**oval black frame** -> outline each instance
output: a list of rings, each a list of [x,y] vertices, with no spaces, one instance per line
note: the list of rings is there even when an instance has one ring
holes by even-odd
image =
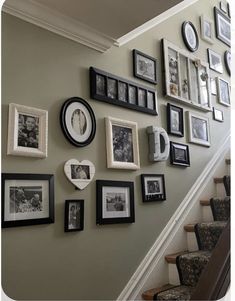
[[[192,23],[193,22],[188,21],[184,21],[186,22],[183,22],[181,30],[182,30],[182,34],[184,42],[186,46],[191,52],[195,52],[198,49],[199,45],[199,41],[198,34],[195,27]],[[196,42],[196,46],[194,48],[190,46],[190,45],[186,36],[185,29],[185,28],[188,23],[192,28],[195,34]]]
[[[83,147],[86,146],[91,143],[95,136],[96,130],[96,119],[93,111],[89,104],[83,99],[79,97],[73,97],[66,100],[61,109],[60,116],[60,122],[62,130],[65,136],[69,141],[69,142],[75,146],[79,147]],[[69,106],[74,102],[78,102],[85,106],[89,113],[91,118],[92,123],[91,127],[92,127],[91,133],[87,140],[83,142],[80,142],[74,139],[70,134],[66,125],[65,118],[66,112]]]
[[[231,57],[231,52],[228,50],[226,50],[224,54],[224,61],[226,69],[229,75],[231,76],[231,69],[228,62],[228,55],[229,53]]]

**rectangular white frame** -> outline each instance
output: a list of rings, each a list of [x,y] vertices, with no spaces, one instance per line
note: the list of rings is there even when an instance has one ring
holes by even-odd
[[[215,108],[214,106],[213,108],[213,116],[214,120],[221,122],[224,122],[224,116],[223,111],[220,110]],[[217,115],[220,114],[220,116]]]
[[[109,168],[126,169],[130,169],[135,170],[140,169],[139,151],[138,134],[138,126],[136,122],[128,121],[110,117],[106,117],[105,119],[106,129],[106,138],[107,160],[107,167]],[[114,161],[113,150],[113,139],[112,126],[114,125],[122,127],[126,127],[132,129],[133,145],[133,150],[134,162],[124,162]]]
[[[225,106],[229,107],[231,103],[230,91],[229,82],[223,79],[223,78],[218,77],[216,78],[217,80],[217,89],[218,99],[219,103]],[[224,81],[227,85],[228,89],[229,101],[229,103],[224,102],[221,95],[221,86],[220,81]]]
[[[209,68],[217,72],[222,74],[223,73],[223,69],[222,56],[220,54],[209,48],[207,50],[208,55],[209,67]],[[217,57],[220,61],[220,66],[218,67],[213,66],[212,60],[212,56]]]
[[[189,111],[187,111],[188,123],[189,143],[190,142],[196,144],[197,144],[209,147],[210,145],[210,132],[209,119],[193,113]],[[192,117],[194,117],[200,119],[204,121],[206,121],[207,129],[207,133],[208,139],[206,142],[205,140],[193,137],[193,134],[192,129],[193,131],[192,124]]]
[[[201,15],[200,18],[200,23],[201,35],[201,39],[202,39],[207,42],[211,44],[215,43],[214,42],[214,25],[213,21],[204,15]],[[210,26],[211,31],[211,35],[212,35],[210,39],[208,36],[205,35],[204,27],[206,21]]]
[[[10,155],[37,157],[43,158],[47,157],[48,135],[48,112],[44,110],[39,109],[21,105],[13,103],[10,103],[9,106],[8,132],[8,137],[7,154]],[[39,147],[37,148],[18,146],[18,124],[19,114],[31,115],[39,118]]]

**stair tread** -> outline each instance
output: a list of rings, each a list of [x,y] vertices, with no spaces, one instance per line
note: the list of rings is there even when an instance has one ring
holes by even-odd
[[[187,224],[184,226],[184,230],[187,232],[195,232],[195,227],[196,223],[191,223],[193,224]]]
[[[190,224],[185,225],[184,228],[186,232],[195,232],[195,225],[199,224],[204,225],[208,227],[220,226],[226,224],[226,221],[212,221],[210,222],[202,222],[198,223]]]
[[[170,284],[166,284],[158,288],[155,288],[147,290],[143,293],[142,294],[142,298],[145,300],[153,300],[154,297],[157,293],[167,290],[174,288],[175,286]]]
[[[227,165],[231,165],[231,159],[226,159],[225,161]]]
[[[215,177],[214,179],[214,183],[218,184],[219,183],[223,183],[223,177]]]
[[[177,256],[189,253],[189,251],[185,250],[186,251],[176,252],[178,253],[169,254],[165,256],[165,260],[169,263],[171,263],[175,264],[176,262],[176,260]]]
[[[202,199],[201,201],[200,199],[200,204],[203,206],[210,206],[210,200],[208,199]]]
[[[195,288],[188,286],[183,285],[173,286],[168,284],[160,288],[158,288],[147,291],[142,294],[143,299],[145,300],[158,300],[158,298],[156,299],[155,295],[157,294],[160,295],[160,300],[189,300]],[[169,286],[169,288],[163,289],[161,288]],[[147,297],[146,299],[145,297],[145,293]],[[148,293],[149,291],[149,295]]]

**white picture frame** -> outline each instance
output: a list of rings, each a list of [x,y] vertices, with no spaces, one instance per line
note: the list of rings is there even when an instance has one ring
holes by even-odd
[[[224,116],[223,111],[220,110],[215,108],[214,106],[213,109],[213,119],[220,122],[224,122]]]
[[[214,51],[213,50],[208,48],[207,50],[208,54],[208,58],[209,64],[210,69],[211,69],[217,72],[222,74],[223,73],[223,69],[222,56],[218,53]]]
[[[201,35],[201,39],[211,44],[215,43],[214,42],[214,25],[213,21],[204,15],[201,15],[200,18],[200,23]]]
[[[115,118],[111,117],[105,117],[106,133],[106,138],[107,160],[107,168],[127,169],[136,170],[140,168],[139,152],[138,133],[138,126],[136,122],[128,121]]]
[[[189,142],[209,147],[211,143],[210,142],[210,132],[209,119],[193,113],[188,111],[187,113],[188,121],[189,141]]]
[[[229,107],[230,105],[230,91],[229,82],[219,77],[217,77],[217,84],[218,98],[218,102],[223,105]]]
[[[36,157],[44,158],[47,157],[48,139],[48,112],[45,110],[35,108],[17,104],[11,102],[9,105],[8,134],[7,153],[9,155]]]

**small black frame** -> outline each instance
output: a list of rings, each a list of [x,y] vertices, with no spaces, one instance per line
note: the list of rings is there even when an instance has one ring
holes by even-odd
[[[142,197],[143,201],[143,202],[162,201],[166,200],[165,180],[164,175],[162,174],[141,174]]]
[[[185,167],[189,167],[190,165],[190,160],[189,149],[188,145],[183,144],[170,141],[170,161],[172,165],[176,165]]]
[[[184,136],[184,127],[183,108],[167,103],[167,130],[168,134],[169,134],[182,137]],[[174,118],[174,114],[175,116],[177,118]]]
[[[123,78],[119,77],[96,68],[90,67],[90,94],[91,98],[97,100],[111,104],[121,106],[130,109],[153,115],[158,115],[157,106],[157,101],[156,90],[147,87],[127,80]]]
[[[214,7],[214,13],[215,23],[216,35],[217,39],[218,39],[224,43],[229,46],[231,46],[231,30],[230,23],[231,21],[229,17],[227,16],[220,10],[216,7]],[[221,20],[222,18],[225,25],[227,22],[227,26],[230,26],[227,28],[227,32],[225,29],[224,33],[227,34],[228,29],[230,34],[230,36],[225,36],[221,30],[220,18]],[[229,14],[230,16],[230,11]]]
[[[96,180],[96,192],[97,196],[96,201],[96,224],[100,225],[105,224],[133,223],[135,222],[134,197],[134,183],[127,181],[118,181],[100,180]]]
[[[191,52],[195,52],[198,49],[199,45],[199,40],[198,35],[196,29],[193,24],[189,21],[184,21],[186,22],[183,22],[181,30],[182,30],[182,34],[184,42],[186,46]],[[189,39],[188,35],[187,34],[187,26],[191,26],[189,27],[193,30],[190,32],[193,32],[195,41],[195,45],[193,47],[193,45]]]
[[[151,83],[156,84],[157,82],[157,60],[154,58],[146,54],[139,51],[140,50],[133,49],[133,68],[134,76],[141,79]],[[139,60],[142,58],[142,61]],[[151,73],[152,70],[152,75]]]
[[[2,228],[33,225],[54,223],[54,175],[48,174],[31,174],[9,173],[2,173]]]
[[[65,203],[65,207],[64,226],[64,231],[67,232],[82,231],[84,228],[84,200],[66,200]],[[70,211],[74,211],[70,213]]]
[[[82,147],[86,146],[91,143],[95,136],[96,130],[96,121],[94,113],[90,105],[83,99],[79,97],[72,97],[65,101],[61,109],[60,116],[60,122],[62,130],[65,136],[71,144],[78,147]],[[74,131],[72,120],[74,120],[75,112],[79,112],[79,121],[82,115],[84,125],[83,128],[79,122],[76,123],[78,128],[79,123],[79,128]],[[67,120],[71,120],[71,124],[67,124]],[[79,134],[78,129],[80,132]]]
[[[230,62],[231,58],[231,52],[228,50],[226,50],[224,54],[224,60],[226,69],[229,75],[231,76],[231,60]]]

